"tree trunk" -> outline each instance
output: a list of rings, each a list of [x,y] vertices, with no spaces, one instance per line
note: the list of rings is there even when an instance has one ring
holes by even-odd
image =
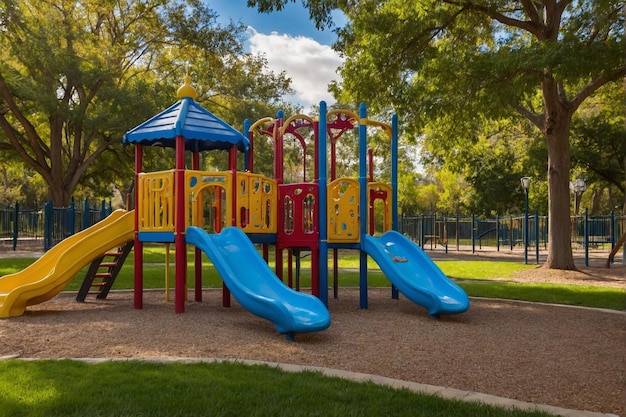
[[[576,270],[573,258],[571,242],[571,232],[569,194],[570,147],[569,140],[569,117],[563,115],[552,131],[548,129],[546,133],[548,149],[548,256],[545,266],[553,269]]]
[[[61,181],[55,181],[48,184],[48,200],[53,202],[51,203],[56,207],[69,207],[71,200],[71,193],[66,190],[61,179]]]
[[[603,196],[606,188],[594,188],[592,192],[591,203],[589,210],[589,213],[593,215],[598,213],[602,210],[601,205]],[[609,196],[611,191],[611,187],[606,187],[608,188]]]

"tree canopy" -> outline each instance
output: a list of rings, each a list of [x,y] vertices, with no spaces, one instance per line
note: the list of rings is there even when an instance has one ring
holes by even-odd
[[[338,40],[334,46],[346,59],[340,70],[341,81],[332,87],[336,97],[342,101],[365,101],[375,112],[391,106],[396,110],[408,135],[424,136],[429,147],[446,156],[473,145],[482,137],[495,135],[499,119],[510,119],[529,123],[547,144],[547,166],[549,234],[547,267],[574,270],[569,228],[570,134],[573,116],[585,101],[598,94],[603,87],[619,85],[626,74],[624,55],[624,3],[616,0],[544,0],[538,1],[440,0],[303,0],[319,26],[328,26],[332,8],[340,8],[348,19],[346,27],[336,28]],[[249,0],[248,4],[264,11],[282,7],[289,0]]]
[[[290,91],[289,80],[285,75],[268,72],[265,58],[246,54],[243,50],[243,24],[217,25],[215,13],[198,0],[125,0],[113,2],[79,2],[63,0],[0,0],[0,105],[0,150],[7,155],[6,161],[17,159],[43,178],[48,187],[48,198],[58,205],[67,205],[77,187],[95,191],[96,195],[107,195],[112,182],[122,189],[131,181],[133,162],[131,149],[120,146],[124,132],[164,109],[177,99],[175,93],[186,71],[190,71],[200,93],[198,100],[228,122],[242,124],[243,118],[274,111],[282,104],[281,97]]]

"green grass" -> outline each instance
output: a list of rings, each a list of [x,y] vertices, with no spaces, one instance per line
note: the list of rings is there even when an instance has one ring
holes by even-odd
[[[501,409],[473,403],[451,401],[367,383],[356,383],[309,372],[294,374],[263,366],[247,366],[240,364],[160,364],[137,362],[117,362],[94,364],[70,361],[40,361],[26,362],[9,360],[0,363],[0,416],[184,416],[375,416],[548,416],[543,413]],[[619,289],[601,287],[501,282],[512,277],[514,273],[534,266],[498,261],[446,261],[436,262],[447,276],[460,280],[460,284],[470,296],[485,297],[607,308],[618,310],[626,310],[626,291]],[[164,247],[147,247],[144,256],[144,288],[164,288]],[[340,255],[339,287],[359,286],[358,255],[350,252]],[[13,259],[0,259],[0,275],[16,272],[28,266],[34,259]],[[221,279],[203,254],[203,286],[221,287]],[[373,287],[389,287],[390,282],[369,259],[368,284]],[[132,254],[113,288],[133,288]],[[309,258],[303,258],[301,286],[310,286]],[[69,290],[79,289],[86,267],[69,286]],[[171,281],[174,275],[173,250],[170,255]],[[194,265],[191,252],[188,257],[189,266]],[[332,272],[328,279],[332,286]]]
[[[459,280],[480,280],[503,279],[511,279],[515,273],[521,271],[535,268],[537,266],[504,261],[469,261],[444,260],[435,262],[439,267],[448,277]]]
[[[166,364],[131,361],[90,364],[70,360],[54,361],[47,360],[28,362],[9,360],[0,363],[0,417],[145,416],[162,417],[189,416],[329,416],[455,417],[459,416],[528,417],[550,416],[545,413],[503,409],[476,403],[446,400],[436,397],[369,383],[358,383],[337,378],[327,377],[315,372],[290,373],[262,365],[249,366],[233,363]]]
[[[501,282],[512,277],[516,272],[537,267],[532,265],[502,261],[468,261],[442,260],[436,262],[446,276],[460,281],[460,285],[470,296],[520,300],[620,310],[626,310],[626,293],[624,289],[593,286],[572,286],[560,284],[545,284]],[[144,262],[144,289],[165,288],[165,247],[162,245],[145,247]],[[339,262],[338,287],[358,287],[360,279],[358,271],[359,257],[357,251],[340,251]],[[203,265],[203,286],[209,288],[220,288],[223,282],[206,256],[202,253]],[[368,258],[368,286],[373,287],[390,287],[391,283],[372,260]],[[133,259],[131,254],[116,281],[113,289],[133,289]],[[35,259],[8,258],[0,260],[0,275],[16,272],[28,266]],[[310,270],[310,257],[302,258],[302,273],[300,279],[300,287],[305,288],[311,287]],[[87,269],[85,267],[66,289],[74,292],[79,289]],[[189,269],[189,286],[193,288],[193,251],[190,250],[187,257]],[[170,287],[174,286],[174,262],[172,249],[170,256]],[[329,252],[329,286],[333,286],[332,263],[332,254]],[[269,264],[274,269],[274,258],[270,256]],[[287,281],[286,265],[284,271],[284,280]]]
[[[0,259],[0,277],[6,275],[14,273],[26,268],[28,266],[33,263],[37,259],[29,258],[8,258],[4,259]]]
[[[463,282],[459,284],[469,296],[519,300],[534,302],[538,302],[610,309],[622,311],[626,309],[626,291],[618,288],[541,283],[533,284],[528,283],[476,282]]]

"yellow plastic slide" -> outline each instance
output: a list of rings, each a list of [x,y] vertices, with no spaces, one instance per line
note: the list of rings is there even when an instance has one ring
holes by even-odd
[[[44,302],[54,297],[66,287],[72,279],[83,267],[104,254],[112,248],[121,246],[134,238],[134,211],[116,210],[110,216],[90,227],[65,239],[56,245],[35,262],[21,272],[0,277],[0,318],[19,316],[23,314],[26,307]]]

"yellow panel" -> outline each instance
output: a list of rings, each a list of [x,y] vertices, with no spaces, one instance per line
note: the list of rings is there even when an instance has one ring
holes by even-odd
[[[237,218],[238,225],[241,229],[241,223],[242,207],[246,209],[248,219],[246,225],[242,229],[248,233],[276,233],[277,227],[277,184],[275,180],[263,176],[259,174],[247,173],[237,173],[238,187],[237,193],[238,197]]]
[[[138,193],[139,197],[136,205],[139,211],[139,231],[162,232],[170,232],[174,231],[175,200],[173,191],[174,189],[174,170],[149,173],[139,173]]]
[[[337,243],[344,242],[358,242],[360,237],[359,234],[360,229],[359,224],[359,184],[356,179],[348,178],[339,178],[328,184],[328,241]]]

